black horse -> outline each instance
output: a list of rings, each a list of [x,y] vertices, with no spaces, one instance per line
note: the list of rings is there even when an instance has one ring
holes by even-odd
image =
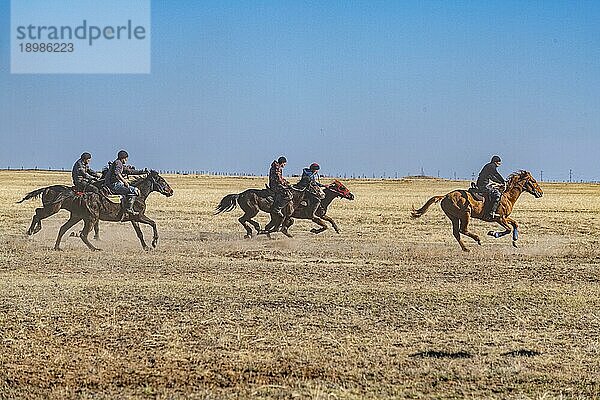
[[[93,227],[97,228],[98,220],[118,222],[131,221],[143,248],[148,251],[149,247],[145,243],[139,224],[143,223],[152,226],[154,234],[152,246],[156,247],[159,238],[155,222],[145,215],[146,205],[146,200],[150,193],[156,191],[168,197],[173,196],[173,191],[165,179],[155,171],[150,171],[147,176],[136,179],[130,184],[140,189],[140,195],[136,199],[134,206],[137,215],[131,215],[125,212],[121,204],[112,202],[105,195],[89,192],[81,194],[66,186],[56,185],[38,189],[27,194],[19,203],[42,196],[42,208],[37,208],[31,224],[26,234],[33,235],[42,229],[41,221],[46,218],[57,213],[61,209],[65,209],[71,212],[70,219],[61,227],[54,248],[60,251],[60,241],[67,230],[80,221],[84,219],[84,227],[79,236],[91,250],[98,250],[88,241],[87,236]]]
[[[244,212],[243,216],[238,219],[246,231],[245,238],[251,238],[253,234],[252,227],[259,233],[271,233],[281,225],[281,230],[286,236],[291,237],[287,229],[294,223],[293,218],[304,219],[310,219],[321,227],[310,230],[316,234],[323,232],[328,228],[324,221],[330,222],[337,233],[339,233],[339,228],[333,219],[326,215],[328,207],[334,199],[339,197],[354,200],[354,195],[340,182],[336,180],[324,189],[325,198],[319,203],[309,199],[307,206],[300,205],[305,193],[294,190],[292,202],[283,210],[286,217],[282,218],[272,213],[273,193],[266,189],[250,189],[238,194],[232,194],[225,196],[215,210],[215,214],[233,211],[238,204]],[[260,210],[271,214],[271,220],[262,231],[259,222],[252,219],[257,215]]]

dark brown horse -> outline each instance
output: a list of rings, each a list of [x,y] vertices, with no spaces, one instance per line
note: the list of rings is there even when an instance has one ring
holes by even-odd
[[[441,201],[441,208],[451,221],[453,228],[453,234],[463,251],[469,251],[461,239],[460,234],[466,235],[481,244],[479,236],[468,231],[469,218],[474,218],[490,222],[496,222],[506,230],[501,232],[491,231],[487,234],[497,238],[513,233],[513,246],[517,247],[518,231],[518,225],[516,221],[509,217],[517,200],[524,191],[530,193],[536,198],[542,197],[543,192],[540,186],[530,173],[526,171],[519,171],[509,176],[506,189],[502,195],[498,211],[499,217],[491,219],[486,217],[484,202],[476,200],[468,190],[455,190],[445,195],[431,197],[420,209],[412,211],[412,217],[417,218],[425,214],[429,207],[433,204]]]
[[[121,204],[112,202],[104,196],[93,193],[76,194],[70,187],[56,185],[38,189],[27,194],[19,203],[41,196],[43,207],[37,209],[27,234],[32,235],[41,230],[41,220],[57,213],[61,208],[70,211],[71,217],[60,229],[55,246],[55,250],[60,250],[60,243],[63,235],[74,225],[84,219],[84,227],[80,234],[82,241],[92,250],[98,250],[86,238],[93,226],[97,226],[97,220],[120,222],[130,220],[145,251],[149,249],[144,240],[139,223],[150,225],[153,229],[153,237],[152,246],[156,247],[159,238],[155,222],[145,215],[146,205],[146,200],[150,193],[156,191],[168,197],[173,196],[173,191],[167,182],[155,171],[150,171],[148,175],[137,179],[130,184],[140,189],[140,195],[133,206],[138,215],[132,215],[125,213]]]
[[[354,200],[354,195],[340,182],[336,180],[324,189],[325,198],[319,203],[308,196],[308,205],[303,207],[300,203],[304,197],[304,192],[293,191],[293,197],[292,204],[287,206],[283,211],[286,216],[283,220],[271,211],[273,200],[273,193],[267,189],[250,189],[238,194],[232,194],[225,196],[215,210],[215,214],[233,211],[238,204],[245,214],[238,219],[246,231],[245,238],[251,238],[253,234],[252,226],[259,233],[270,233],[282,226],[282,231],[286,236],[291,237],[287,229],[294,223],[293,218],[310,219],[321,227],[313,228],[311,232],[317,234],[329,229],[324,221],[330,222],[335,231],[339,234],[339,228],[333,219],[326,215],[327,210],[334,199],[339,197]],[[252,219],[261,211],[271,214],[271,220],[263,231],[258,222]]]

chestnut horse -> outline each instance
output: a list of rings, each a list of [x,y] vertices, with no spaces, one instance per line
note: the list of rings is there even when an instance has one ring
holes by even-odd
[[[510,175],[508,179],[506,189],[502,195],[497,212],[498,217],[491,219],[486,215],[483,201],[476,200],[468,190],[456,190],[444,195],[431,197],[420,209],[412,211],[412,218],[417,218],[425,214],[429,207],[433,204],[441,201],[441,208],[451,221],[453,228],[453,234],[463,251],[469,251],[461,239],[460,234],[466,235],[481,244],[479,236],[467,230],[470,218],[474,218],[490,222],[496,222],[506,230],[501,232],[489,231],[488,235],[498,238],[512,233],[512,245],[517,248],[518,230],[518,225],[516,221],[509,217],[517,200],[524,191],[530,193],[536,198],[542,197],[543,192],[540,186],[530,173],[526,171],[519,171]]]

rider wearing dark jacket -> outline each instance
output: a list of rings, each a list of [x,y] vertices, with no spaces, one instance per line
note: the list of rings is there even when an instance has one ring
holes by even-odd
[[[287,162],[286,158],[282,156],[271,164],[269,175],[269,186],[275,193],[275,197],[272,209],[273,212],[281,217],[284,217],[282,209],[290,203],[292,199],[292,195],[289,184],[283,177],[282,171]]]
[[[91,192],[99,193],[99,189],[93,184],[99,181],[100,174],[88,167],[92,157],[90,153],[84,152],[78,160],[74,163],[72,170],[72,178],[74,187],[77,191],[86,192],[86,191]]]
[[[489,194],[492,204],[489,216],[492,219],[498,216],[496,213],[501,199],[501,192],[493,184],[499,184],[504,185],[506,181],[496,169],[501,165],[501,160],[499,156],[496,155],[492,157],[491,162],[484,166],[479,175],[477,181],[477,186],[481,192]]]
[[[124,178],[129,175],[141,175],[148,172],[145,170],[137,170],[133,167],[126,165],[128,158],[128,154],[125,150],[118,151],[118,156],[116,160],[112,162],[106,176],[106,180],[105,183],[112,193],[126,196],[127,200],[126,207],[126,212],[132,215],[138,214],[134,210],[134,206],[136,198],[140,194],[137,188],[129,184],[129,182]]]

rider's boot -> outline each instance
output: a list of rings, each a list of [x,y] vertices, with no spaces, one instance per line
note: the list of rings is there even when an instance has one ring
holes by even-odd
[[[494,202],[492,204],[489,215],[490,219],[494,219],[501,216],[497,213],[497,212],[499,205],[499,200],[494,200]]]
[[[134,210],[134,206],[135,202],[137,196],[128,196],[127,198],[126,209],[125,211],[129,214],[133,216],[138,215],[138,213]]]

